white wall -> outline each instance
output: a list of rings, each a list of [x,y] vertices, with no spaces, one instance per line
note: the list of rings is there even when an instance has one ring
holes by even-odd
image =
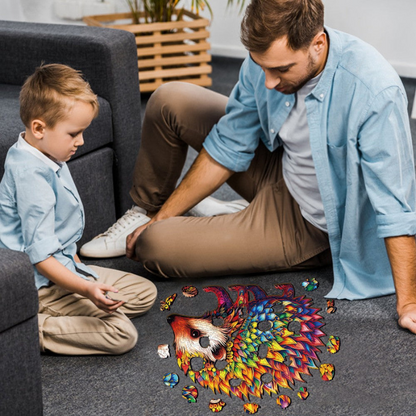
[[[416,78],[416,0],[324,0],[326,17],[325,22],[329,26],[356,35],[376,47],[396,69],[400,75]],[[211,24],[211,54],[235,57],[245,57],[247,53],[241,44],[239,38],[242,15],[237,6],[227,7],[227,0],[209,0],[214,12],[214,18]],[[53,12],[53,3],[60,0],[0,0],[0,19],[22,20],[38,22],[69,23],[82,24],[78,21],[71,21],[59,19]],[[116,11],[128,10],[125,0],[105,0],[113,3]],[[67,0],[65,1],[93,2],[99,0]],[[182,4],[187,5],[192,0],[182,0]],[[205,10],[203,15],[209,17],[209,13]]]
[[[416,78],[416,0],[323,0],[325,7],[325,23],[329,26],[352,34],[359,37],[377,48],[395,68],[398,73],[402,76],[412,77]],[[209,0],[215,11],[214,19],[211,25],[211,45],[213,54],[241,57],[246,57],[246,52],[239,40],[239,32],[242,15],[238,15],[238,9],[233,7],[226,10],[226,0]]]

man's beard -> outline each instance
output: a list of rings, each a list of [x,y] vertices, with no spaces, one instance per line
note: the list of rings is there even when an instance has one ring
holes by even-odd
[[[308,55],[308,59],[307,74],[298,82],[294,85],[292,84],[284,85],[284,91],[282,91],[283,94],[288,95],[293,94],[300,90],[303,86],[313,78],[318,75],[317,73],[318,67],[315,60],[312,57],[310,53]],[[279,88],[281,84],[279,84],[277,88]]]

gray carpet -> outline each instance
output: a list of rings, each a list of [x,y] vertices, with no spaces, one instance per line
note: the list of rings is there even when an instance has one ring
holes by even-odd
[[[311,370],[311,376],[304,376],[305,383],[296,382],[292,389],[280,389],[280,394],[288,395],[293,401],[287,410],[277,407],[275,395],[251,400],[260,405],[258,415],[268,416],[280,414],[293,415],[416,415],[415,375],[416,371],[416,337],[397,327],[394,296],[355,302],[336,301],[337,313],[327,314],[324,296],[330,289],[332,282],[332,270],[328,268],[292,273],[276,273],[197,280],[167,280],[150,276],[140,265],[124,258],[90,262],[99,265],[132,271],[152,279],[158,287],[158,301],[174,293],[178,295],[169,312],[161,312],[157,303],[148,314],[133,321],[139,331],[139,341],[132,351],[122,356],[112,357],[72,357],[42,355],[42,367],[44,410],[45,416],[101,415],[138,416],[205,416],[213,413],[207,407],[212,398],[220,398],[227,404],[220,415],[244,415],[243,401],[239,399],[198,387],[199,395],[196,403],[187,403],[181,396],[182,387],[193,384],[178,367],[174,357],[160,359],[156,350],[159,344],[170,344],[172,353],[173,333],[165,318],[171,313],[198,316],[217,307],[216,296],[202,291],[203,287],[211,285],[255,284],[261,286],[270,294],[277,293],[274,284],[292,283],[297,296],[305,295],[313,299],[315,307],[322,309],[324,343],[331,334],[341,338],[341,350],[332,356],[322,346],[318,355],[321,362],[335,364],[335,378],[331,381],[322,381],[318,369]],[[240,60],[213,57],[213,89],[228,95],[237,77]],[[180,376],[179,384],[172,389],[163,384],[164,373],[175,372]],[[319,282],[318,290],[306,293],[301,282],[314,276]],[[199,294],[196,298],[185,298],[181,293],[182,286],[191,284],[197,287]],[[415,92],[416,80],[404,79],[411,107]],[[229,188],[223,187],[215,195],[226,200],[234,197]],[[301,386],[306,386],[310,394],[304,402],[296,395]],[[416,133],[416,124],[412,121],[413,138]],[[190,153],[188,165],[195,155]],[[143,98],[144,106],[148,96]]]

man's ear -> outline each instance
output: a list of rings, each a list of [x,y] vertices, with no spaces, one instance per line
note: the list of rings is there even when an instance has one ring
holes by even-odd
[[[36,119],[31,122],[31,131],[34,137],[39,140],[43,138],[46,125],[42,120]]]
[[[317,53],[321,53],[324,50],[327,43],[327,36],[325,32],[323,31],[322,31],[318,33],[313,40],[313,46],[315,50]]]

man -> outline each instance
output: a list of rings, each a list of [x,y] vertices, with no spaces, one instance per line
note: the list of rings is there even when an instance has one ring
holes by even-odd
[[[205,276],[303,269],[333,263],[334,285],[327,297],[360,299],[393,293],[396,288],[399,324],[416,333],[416,204],[414,164],[405,93],[399,77],[377,51],[357,38],[323,26],[324,9],[321,0],[251,0],[242,23],[242,41],[250,53],[241,68],[240,77],[228,100],[212,92],[189,84],[171,83],[160,88],[149,101],[143,125],[143,143],[137,160],[131,196],[144,224],[127,237],[127,256],[141,261],[149,271],[165,276]],[[225,181],[250,203],[248,207],[232,214],[201,218],[179,217],[212,193]],[[189,144],[200,154],[180,185],[175,189]],[[107,233],[91,243],[102,251],[112,241]]]

